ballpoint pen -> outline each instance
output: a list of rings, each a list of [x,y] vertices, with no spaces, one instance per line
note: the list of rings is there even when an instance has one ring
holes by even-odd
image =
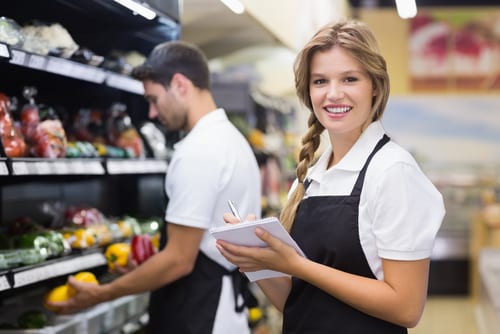
[[[231,200],[228,200],[228,205],[230,209],[232,214],[241,222],[242,221],[241,217],[238,212],[234,204]]]

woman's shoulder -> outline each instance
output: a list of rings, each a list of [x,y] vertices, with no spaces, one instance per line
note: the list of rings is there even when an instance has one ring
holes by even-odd
[[[383,172],[393,168],[398,168],[399,165],[402,168],[408,169],[412,169],[421,174],[420,166],[414,156],[410,151],[403,147],[395,141],[391,140],[381,148],[379,152],[373,156],[373,158],[369,166],[369,170],[375,171],[379,173],[383,173]]]

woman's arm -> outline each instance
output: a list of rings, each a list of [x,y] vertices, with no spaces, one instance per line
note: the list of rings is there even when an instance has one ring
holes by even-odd
[[[281,312],[283,312],[285,303],[287,299],[290,292],[291,286],[291,279],[288,277],[277,277],[268,279],[260,280],[256,282],[260,288],[264,293],[271,303],[274,306]]]
[[[310,261],[305,260],[302,265],[296,267],[293,275],[321,289],[347,304],[367,314],[404,327],[410,328],[416,326],[423,312],[427,294],[429,263],[429,259],[413,261],[383,260],[384,280],[372,279],[348,273]]]
[[[406,327],[414,327],[421,317],[427,294],[429,259],[409,261],[382,260],[384,275],[384,280],[373,279],[344,272],[312,261],[301,256],[292,248],[262,229],[257,228],[255,233],[270,246],[264,248],[239,246],[225,242],[221,240],[217,241],[218,248],[227,259],[238,266],[242,272],[269,269],[282,272],[306,281],[347,304],[363,312],[378,318]],[[291,287],[290,279],[279,278],[260,281],[259,285],[274,305],[282,311]]]

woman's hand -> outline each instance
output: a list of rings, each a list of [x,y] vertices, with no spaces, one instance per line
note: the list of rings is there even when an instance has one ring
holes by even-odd
[[[223,256],[230,262],[238,266],[241,272],[248,272],[266,269],[274,270],[288,274],[293,275],[294,269],[298,264],[300,258],[302,258],[293,247],[289,246],[273,236],[262,228],[256,228],[256,235],[270,247],[252,247],[240,246],[221,240],[217,241],[216,246]],[[226,222],[231,223],[237,221],[236,217],[229,214],[228,219],[224,216]]]
[[[234,215],[228,212],[223,215],[223,218],[226,223],[233,224],[240,223],[240,220]],[[245,221],[252,221],[256,220],[256,215],[254,214],[250,214],[246,217]]]

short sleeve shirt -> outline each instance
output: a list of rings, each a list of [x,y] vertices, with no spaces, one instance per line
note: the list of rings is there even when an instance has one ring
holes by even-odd
[[[174,146],[174,153],[168,167],[165,183],[165,190],[169,200],[165,215],[165,220],[170,223],[178,224],[206,230],[199,248],[210,258],[230,270],[235,269],[234,265],[225,260],[215,246],[215,240],[208,231],[211,227],[224,225],[223,214],[229,211],[226,201],[230,199],[235,202],[242,216],[249,214],[256,214],[259,218],[261,209],[261,183],[259,170],[255,156],[248,142],[235,126],[230,122],[223,109],[217,109],[204,116],[185,137]]]
[[[383,279],[382,258],[396,260],[416,260],[430,257],[437,232],[441,225],[445,212],[442,196],[428,178],[423,173],[414,159],[406,150],[391,140],[375,154],[367,169],[359,204],[359,239],[363,250],[372,271],[378,279]],[[314,166],[309,169],[307,178],[312,179],[305,196],[349,195],[362,168],[369,155],[385,132],[379,121],[373,123],[364,131],[359,139],[339,163],[327,170],[328,161],[332,151],[331,147],[327,147]]]

